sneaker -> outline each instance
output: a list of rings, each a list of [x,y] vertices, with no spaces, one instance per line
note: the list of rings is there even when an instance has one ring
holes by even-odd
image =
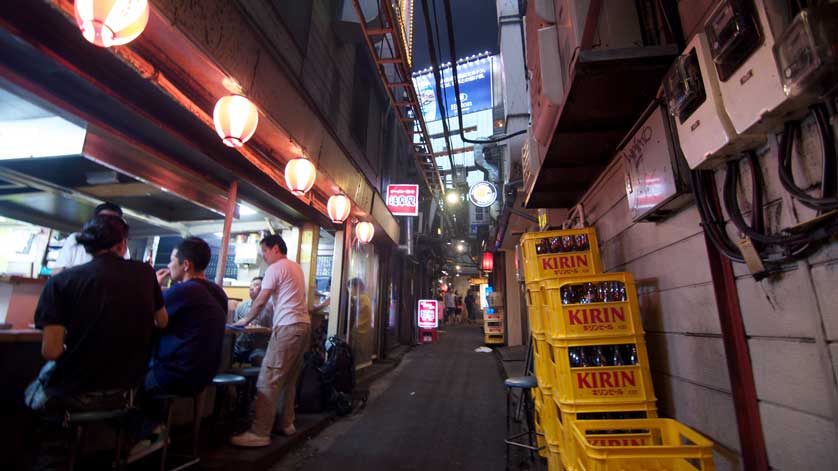
[[[128,455],[129,459],[132,457],[139,455],[147,450],[151,447],[152,443],[151,439],[143,439],[138,442],[133,446]]]
[[[249,431],[235,436],[231,437],[231,444],[240,447],[264,447],[270,445],[270,437],[257,435]]]
[[[282,432],[283,435],[288,436],[294,435],[296,432],[295,426],[293,424],[289,426],[282,428],[281,432]]]

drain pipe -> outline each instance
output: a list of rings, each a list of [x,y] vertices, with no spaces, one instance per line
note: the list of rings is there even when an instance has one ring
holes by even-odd
[[[409,256],[414,256],[414,238],[413,221],[413,217],[405,217],[405,245],[399,245],[399,250],[403,251]]]

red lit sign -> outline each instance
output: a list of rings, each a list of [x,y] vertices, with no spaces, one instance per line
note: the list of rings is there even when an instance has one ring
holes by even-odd
[[[438,327],[438,300],[418,300],[418,327],[426,329],[434,328]]]
[[[419,186],[414,184],[395,184],[388,185],[386,201],[388,208],[394,216],[417,216],[419,203]]]

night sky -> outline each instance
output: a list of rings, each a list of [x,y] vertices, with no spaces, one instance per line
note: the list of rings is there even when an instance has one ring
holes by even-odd
[[[496,54],[498,49],[497,18],[495,0],[450,0],[453,17],[454,32],[456,41],[456,52],[459,57],[463,57],[487,50]],[[421,0],[415,0],[414,8],[413,63],[413,69],[418,70],[428,67],[431,63],[428,49],[425,22]],[[433,26],[434,2],[438,16],[439,36],[441,44],[437,44],[437,48],[442,50],[439,60],[444,63],[449,61],[449,50],[444,12],[443,0],[427,0]],[[433,39],[436,45],[436,34]]]

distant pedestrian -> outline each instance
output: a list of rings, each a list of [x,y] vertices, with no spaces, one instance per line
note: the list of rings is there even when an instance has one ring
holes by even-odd
[[[453,320],[453,316],[455,315],[456,307],[455,297],[453,293],[447,291],[444,296],[444,302],[446,310],[444,320],[446,324]]]
[[[477,317],[475,313],[475,305],[476,297],[473,289],[469,289],[466,296],[464,301],[468,317],[469,320],[473,320]]]

